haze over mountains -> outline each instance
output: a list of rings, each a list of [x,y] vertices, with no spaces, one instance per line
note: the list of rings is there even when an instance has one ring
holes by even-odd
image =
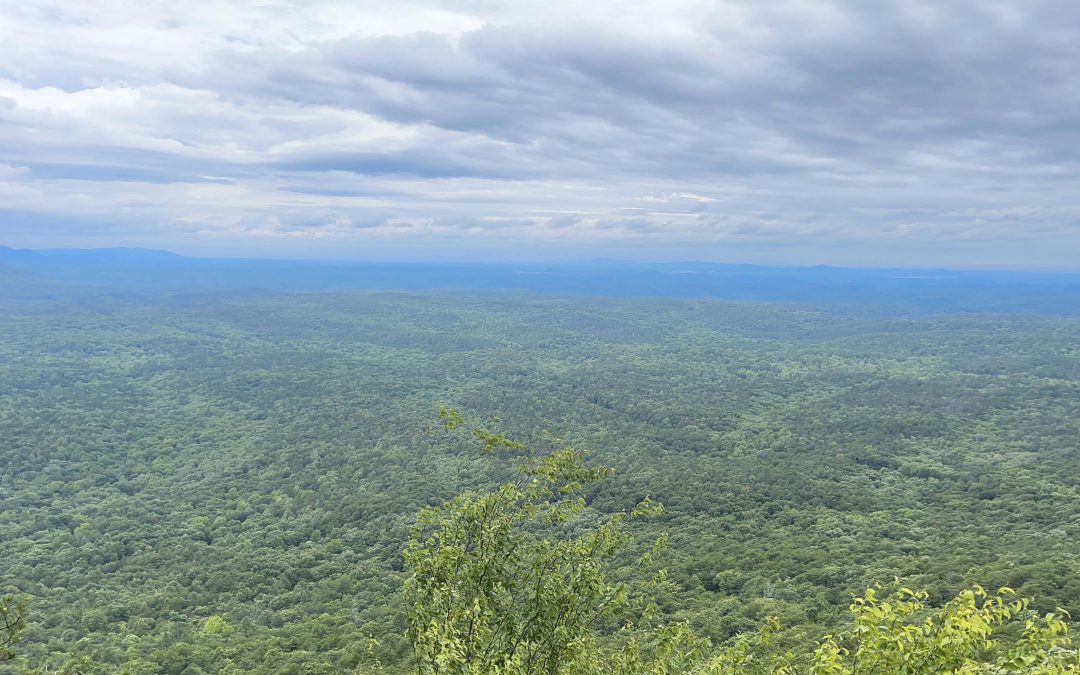
[[[284,260],[195,258],[160,250],[119,248],[29,250],[0,247],[0,269],[6,284],[43,288],[51,282],[133,290],[183,290],[238,289],[293,291],[314,291],[368,289],[516,289],[559,294],[628,297],[636,296],[707,297],[747,300],[883,303],[900,305],[921,311],[1033,312],[1059,314],[1080,314],[1080,274],[1066,273],[843,268],[835,267],[774,267],[696,262],[641,263],[602,259],[567,263],[493,263],[331,262]]]

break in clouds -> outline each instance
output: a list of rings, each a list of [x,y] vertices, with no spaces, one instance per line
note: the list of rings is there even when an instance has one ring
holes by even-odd
[[[483,1],[391,3],[325,2],[4,2],[0,6],[0,243],[18,246],[158,246],[193,253],[354,257],[586,257],[687,258],[761,262],[1076,268],[1080,259],[1080,5],[1067,0],[1035,2],[571,2],[532,3]]]

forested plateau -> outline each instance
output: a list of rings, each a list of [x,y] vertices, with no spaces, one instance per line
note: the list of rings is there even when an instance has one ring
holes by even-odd
[[[83,285],[39,286],[18,275],[0,304],[0,592],[30,598],[16,666],[85,673],[279,673],[410,672],[414,653],[406,632],[404,551],[417,513],[470,490],[489,490],[515,476],[514,457],[478,451],[471,439],[447,432],[436,413],[447,405],[531,447],[587,449],[589,462],[613,468],[612,474],[585,489],[581,523],[633,510],[646,497],[665,506],[662,514],[628,524],[634,543],[611,559],[609,575],[633,585],[641,552],[661,535],[669,542],[655,557],[667,577],[647,590],[659,616],[723,647],[775,620],[782,630],[776,649],[806,651],[848,621],[851,599],[897,578],[938,607],[974,583],[1032,598],[1031,613],[1080,612],[1080,324],[1075,312],[1033,313],[916,308],[896,303],[737,301],[703,297],[603,298],[493,289],[460,291],[97,290]]]

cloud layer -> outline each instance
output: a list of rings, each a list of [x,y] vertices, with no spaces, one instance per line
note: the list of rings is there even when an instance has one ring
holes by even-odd
[[[1080,268],[1080,5],[1063,0],[1024,3],[891,1],[665,2],[401,2],[4,2],[0,8],[0,171],[0,242],[15,245],[157,245],[195,253],[417,258],[572,257],[700,258],[767,262]]]

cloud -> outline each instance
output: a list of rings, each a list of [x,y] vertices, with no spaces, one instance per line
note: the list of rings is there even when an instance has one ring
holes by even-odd
[[[0,181],[5,181],[20,177],[27,177],[30,171],[29,167],[7,163],[0,163]]]
[[[471,251],[503,256],[514,249],[557,255],[609,255],[615,252],[730,259],[735,241],[767,263],[776,244],[803,251],[803,262],[939,264],[946,248],[956,265],[1055,266],[1080,257],[1080,217],[1074,204],[1080,165],[1080,72],[1080,6],[1061,0],[1028,3],[845,1],[580,3],[560,0],[541,5],[504,2],[210,2],[194,4],[48,1],[12,6],[0,16],[0,38],[10,56],[0,69],[0,189],[11,213],[0,234],[12,243],[62,245],[64,221],[71,239],[105,245],[154,242],[183,250],[291,252],[303,240],[312,252],[368,254],[374,242],[426,255],[459,238]],[[47,242],[26,223],[49,221]]]

